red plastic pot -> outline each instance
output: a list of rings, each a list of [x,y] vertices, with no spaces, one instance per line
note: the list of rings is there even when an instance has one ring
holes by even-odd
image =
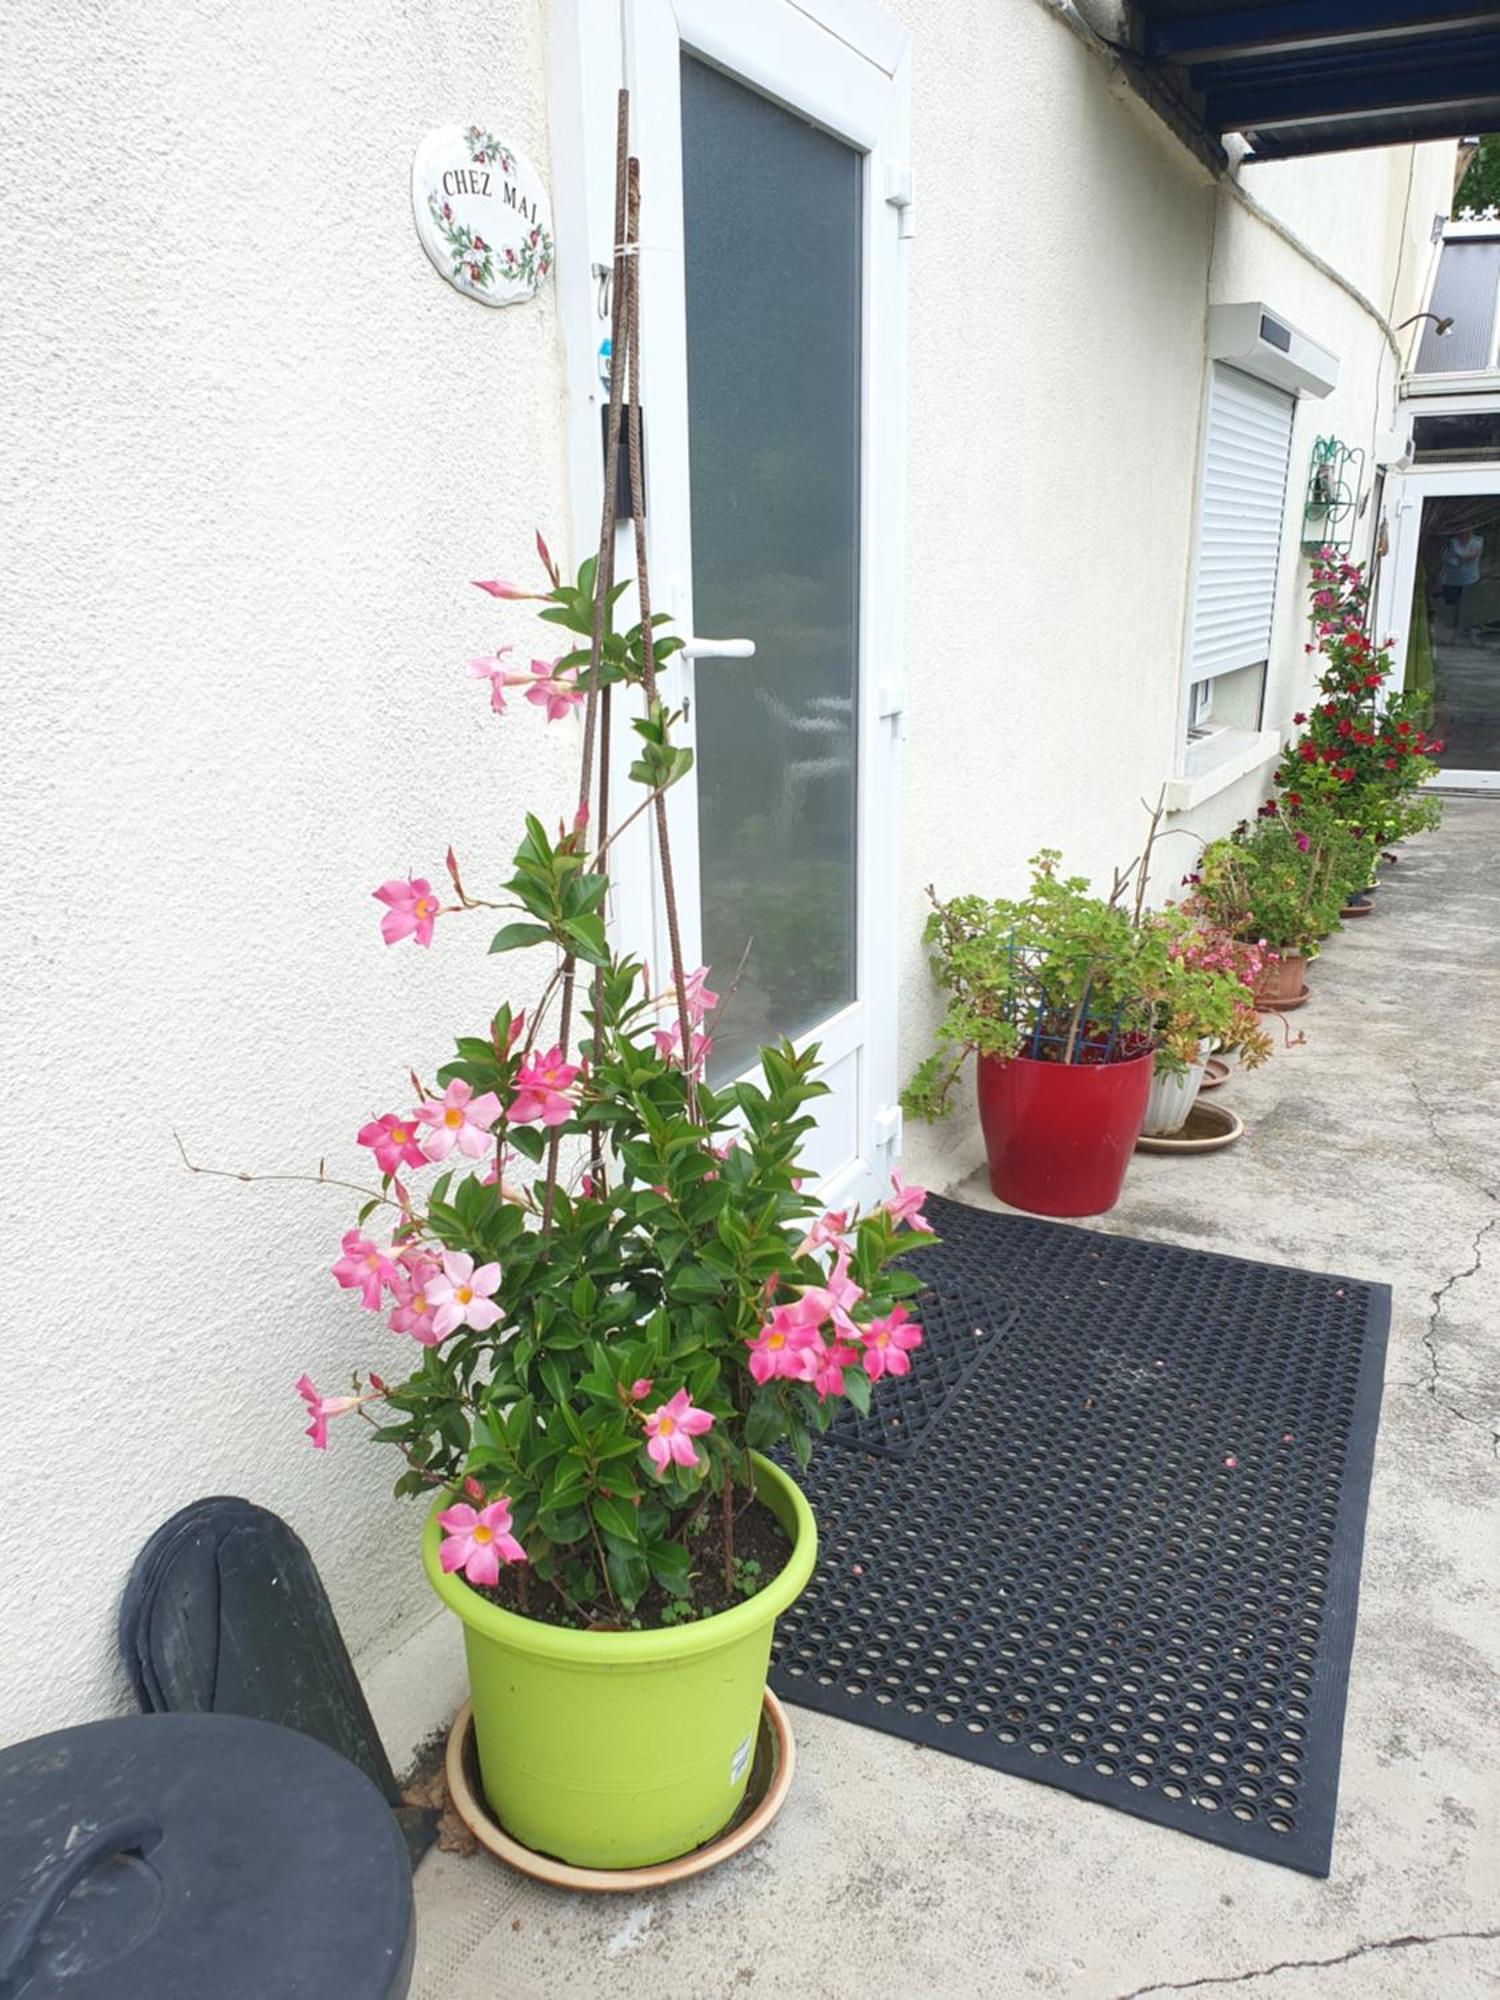
[[[1148,1048],[1138,1055],[1113,1064],[1062,1064],[1017,1057],[1006,1060],[981,1056],[978,1062],[978,1105],[987,1150],[990,1186],[997,1197],[1013,1207],[1041,1215],[1071,1217],[1104,1213],[1116,1204],[1133,1149],[1142,1129],[1153,1073],[1154,1053]]]

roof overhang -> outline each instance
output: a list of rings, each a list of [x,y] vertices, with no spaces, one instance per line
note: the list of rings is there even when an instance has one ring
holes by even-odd
[[[1500,128],[1500,5],[1476,5],[1473,0],[1273,0],[1250,6],[1234,0],[1130,0],[1129,15],[1135,59],[1153,91],[1175,100],[1215,142],[1231,131],[1245,135],[1252,158],[1267,159],[1427,140],[1451,139]]]

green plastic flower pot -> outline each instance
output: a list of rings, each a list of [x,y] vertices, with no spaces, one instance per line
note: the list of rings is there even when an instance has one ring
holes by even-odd
[[[423,1561],[434,1591],[463,1621],[478,1757],[486,1800],[507,1833],[527,1847],[581,1866],[618,1869],[649,1865],[690,1851],[721,1831],[740,1805],[753,1758],[775,1620],[803,1592],[817,1557],[815,1520],[800,1490],[780,1468],[755,1455],[756,1489],[793,1541],[786,1567],[754,1597],[702,1621],[655,1630],[596,1633],[554,1627],[501,1609],[439,1566],[441,1496],[423,1530]]]

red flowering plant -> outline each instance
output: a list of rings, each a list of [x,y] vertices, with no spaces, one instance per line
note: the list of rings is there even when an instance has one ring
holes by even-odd
[[[753,1491],[752,1453],[786,1441],[801,1463],[841,1402],[863,1412],[883,1380],[907,1374],[922,1336],[905,1303],[921,1283],[896,1257],[931,1239],[918,1190],[901,1183],[869,1211],[821,1213],[797,1160],[819,1094],[816,1049],[763,1049],[759,1076],[710,1086],[705,1071],[719,999],[704,967],[655,983],[640,962],[611,948],[603,918],[613,831],[592,831],[591,761],[603,731],[594,712],[611,687],[644,694],[633,778],[645,795],[626,818],[654,809],[691,763],[655,687],[655,665],[679,644],[653,619],[617,633],[609,616],[623,586],[605,588],[591,560],[565,584],[538,537],[547,586],[535,592],[497,581],[479,586],[496,598],[535,602],[541,618],[585,640],[561,659],[512,668],[509,647],[469,665],[501,715],[513,690],[551,721],[585,711],[584,778],[575,816],[554,833],[528,815],[510,879],[496,899],[470,894],[450,849],[442,895],[427,877],[396,878],[378,888],[384,940],[427,947],[463,913],[503,912],[490,952],[541,951],[553,962],[538,1003],[525,1014],[504,999],[398,1107],[373,1117],[356,1136],[372,1160],[371,1182],[332,1275],[415,1366],[380,1364],[331,1397],[301,1378],[312,1444],[324,1449],[331,1420],[355,1413],[404,1458],[397,1493],[444,1492],[442,1567],[558,1623],[674,1623],[693,1615],[701,1577],[713,1575],[719,1603],[769,1580],[734,1558],[734,1520]],[[576,1052],[569,1045],[575,1003],[583,1021]]]
[[[1361,566],[1340,559],[1325,547],[1312,566],[1310,600],[1314,636],[1305,649],[1321,658],[1317,700],[1310,711],[1293,717],[1304,733],[1286,749],[1275,776],[1284,808],[1295,816],[1309,799],[1324,798],[1338,817],[1379,843],[1399,839],[1438,822],[1440,805],[1421,789],[1434,770],[1444,744],[1427,736],[1420,725],[1421,696],[1389,687],[1393,666],[1388,643],[1376,645],[1368,635],[1369,584]]]

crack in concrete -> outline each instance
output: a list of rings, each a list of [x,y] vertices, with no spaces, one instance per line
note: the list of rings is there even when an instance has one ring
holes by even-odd
[[[1436,1331],[1447,1295],[1456,1284],[1477,1274],[1483,1263],[1481,1244],[1500,1219],[1498,1214],[1480,1228],[1471,1245],[1472,1263],[1454,1272],[1430,1294],[1432,1309],[1423,1342],[1430,1363],[1426,1374],[1403,1386],[1423,1389],[1444,1413],[1470,1426],[1489,1432],[1495,1456],[1500,1457],[1500,1430],[1494,1430],[1487,1421],[1455,1406],[1439,1393],[1442,1374]],[[1493,1204],[1500,1205],[1500,1193],[1459,1166],[1437,1121],[1437,1115],[1415,1076],[1408,1073],[1404,1076],[1427,1125],[1449,1178],[1471,1189]]]
[[[1434,1143],[1441,1154],[1449,1177],[1472,1188],[1493,1203],[1500,1204],[1500,1193],[1457,1164],[1448,1142],[1438,1124],[1436,1111],[1430,1103],[1415,1076],[1407,1072],[1404,1079],[1410,1088],[1432,1136]]]
[[[1500,1215],[1495,1215],[1479,1229],[1471,1246],[1472,1262],[1450,1274],[1439,1287],[1431,1293],[1432,1309],[1423,1341],[1430,1363],[1429,1373],[1424,1380],[1412,1385],[1425,1388],[1430,1398],[1447,1414],[1466,1424],[1490,1432],[1493,1453],[1500,1458],[1500,1430],[1494,1430],[1487,1421],[1459,1408],[1439,1394],[1442,1372],[1436,1332],[1447,1296],[1457,1284],[1476,1275],[1483,1266],[1482,1246],[1486,1237],[1500,1224]]]
[[[1235,1974],[1213,1975],[1194,1980],[1157,1982],[1114,1996],[1114,2000],[1143,2000],[1143,1996],[1173,1992],[1192,1992],[1211,1987],[1245,1983],[1295,1969],[1324,1969],[1346,1964],[1373,1954],[1426,1947],[1452,1941],[1493,1941],[1500,1938],[1500,1929],[1478,1931],[1462,1930],[1433,1934],[1407,1934],[1388,1939],[1359,1944],[1333,1957],[1302,1960],[1281,1961]]]

